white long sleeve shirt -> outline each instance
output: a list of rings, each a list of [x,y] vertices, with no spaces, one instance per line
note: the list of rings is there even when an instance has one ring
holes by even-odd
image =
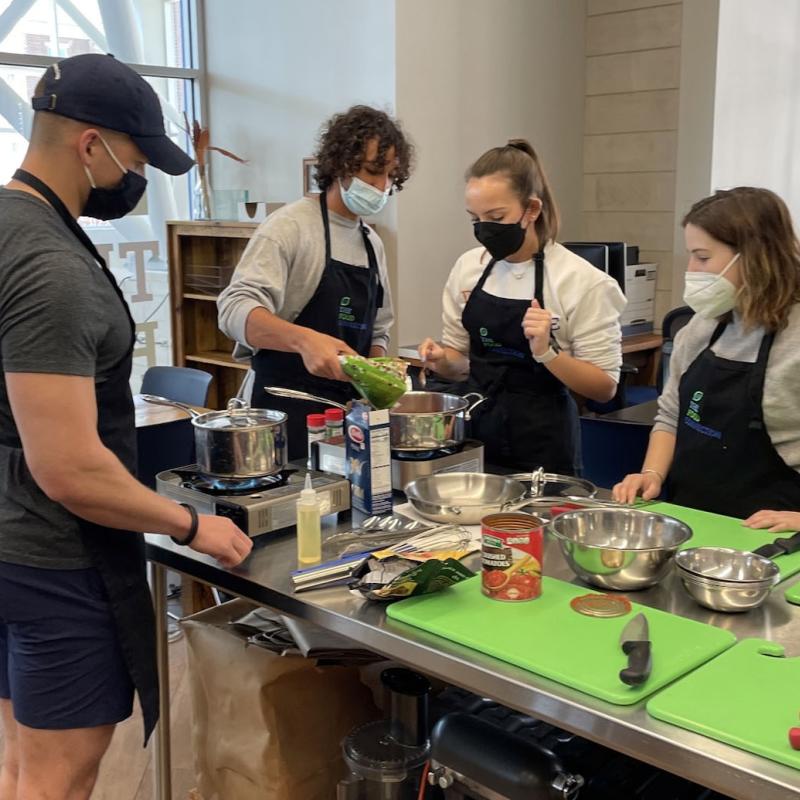
[[[561,349],[576,358],[594,364],[618,382],[622,360],[620,316],[627,302],[615,280],[558,243],[550,243],[545,248],[543,299],[546,308],[559,317],[558,328],[554,335]],[[447,281],[443,294],[443,343],[465,354],[469,353],[469,336],[462,323],[461,317],[468,298],[490,260],[485,248],[477,247],[466,252],[456,262]],[[534,261],[517,263],[498,260],[483,287],[488,294],[502,298],[533,300],[535,288],[535,272]]]

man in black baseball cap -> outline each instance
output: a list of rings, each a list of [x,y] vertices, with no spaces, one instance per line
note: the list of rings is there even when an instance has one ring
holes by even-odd
[[[82,55],[53,64],[37,86],[31,142],[21,168],[0,192],[0,597],[0,713],[5,743],[0,779],[0,798],[89,798],[116,723],[131,715],[135,690],[139,695],[146,741],[158,717],[158,698],[154,622],[146,577],[142,531],[159,532],[232,568],[249,554],[252,542],[231,520],[198,513],[155,494],[135,479],[136,443],[130,379],[135,326],[125,299],[98,251],[76,220],[81,215],[113,220],[131,211],[145,191],[144,167],[148,163],[174,175],[187,171],[193,162],[166,137],[157,96],[141,76],[109,55]]]
[[[110,55],[94,54],[83,54],[56,63],[47,69],[32,100],[33,110],[51,112],[60,116],[127,134],[147,158],[151,166],[171,175],[186,173],[195,162],[166,136],[159,100],[153,88],[136,72]]]

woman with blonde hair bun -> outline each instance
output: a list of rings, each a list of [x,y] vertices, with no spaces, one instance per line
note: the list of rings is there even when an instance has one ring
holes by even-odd
[[[682,222],[689,259],[684,300],[697,313],[676,337],[670,364],[671,374],[659,401],[659,411],[641,472],[629,475],[613,489],[615,498],[628,503],[640,494],[647,499],[659,496],[669,473],[668,496],[678,504],[744,518],[747,526],[774,530],[800,530],[800,414],[797,399],[800,394],[800,249],[786,204],[775,193],[763,188],[739,187],[718,192],[695,203]]]

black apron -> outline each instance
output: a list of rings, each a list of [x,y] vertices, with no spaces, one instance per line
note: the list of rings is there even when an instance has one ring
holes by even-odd
[[[145,745],[158,720],[159,701],[154,612],[147,581],[144,536],[139,533],[108,528],[77,518],[83,543],[102,579],[105,586],[121,647],[131,678],[138,693],[143,716]],[[135,324],[121,290],[92,242],[56,194],[38,178],[20,169],[12,178],[28,185],[45,197],[69,229],[98,263],[112,286],[129,321],[131,332],[130,346],[125,354],[110,371],[105,381],[94,383],[98,417],[98,433],[103,444],[111,450],[132,474],[136,474],[136,442],[134,404],[129,384],[135,335]],[[22,447],[18,437],[13,446]]]
[[[671,501],[681,505],[744,519],[760,509],[800,510],[800,474],[785,463],[774,447],[764,424],[762,402],[766,369],[774,334],[764,334],[755,363],[733,361],[721,358],[710,349],[723,333],[727,323],[723,321],[716,328],[707,347],[701,352],[681,378],[679,385],[679,414],[674,458],[669,477],[669,495]]]
[[[323,191],[320,200],[325,240],[325,263],[320,281],[311,299],[296,318],[294,324],[341,339],[362,356],[369,356],[377,311],[383,304],[383,288],[380,281],[377,261],[366,226],[359,221],[368,260],[368,268],[344,263],[332,258],[330,230],[326,196]],[[255,372],[251,403],[255,407],[281,410],[288,414],[288,453],[290,461],[307,455],[307,435],[306,416],[311,413],[323,413],[327,406],[268,395],[262,387],[271,385],[300,390],[344,404],[358,395],[350,383],[313,376],[307,371],[299,354],[263,349],[252,358],[252,366]]]
[[[492,258],[471,293],[462,313],[462,323],[470,338],[470,374],[465,386],[470,391],[476,391],[490,399],[476,408],[472,418],[471,434],[485,444],[485,460],[490,464],[520,470],[544,467],[546,471],[574,475],[579,472],[577,407],[566,386],[545,367],[534,360],[522,327],[522,321],[531,304],[529,300],[500,298],[486,292],[483,287],[495,264]],[[535,255],[535,298],[543,309],[544,255],[540,252]]]

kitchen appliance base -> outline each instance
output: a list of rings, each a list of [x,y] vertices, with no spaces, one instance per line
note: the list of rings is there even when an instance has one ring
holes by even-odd
[[[211,514],[230,518],[251,538],[289,528],[296,524],[296,504],[304,484],[306,474],[310,472],[323,515],[350,510],[350,486],[348,481],[340,476],[298,468],[290,467],[277,476],[272,476],[260,482],[256,478],[237,486],[202,475],[196,464],[160,472],[156,477],[156,487],[159,494],[179,502],[191,504],[199,513]]]

